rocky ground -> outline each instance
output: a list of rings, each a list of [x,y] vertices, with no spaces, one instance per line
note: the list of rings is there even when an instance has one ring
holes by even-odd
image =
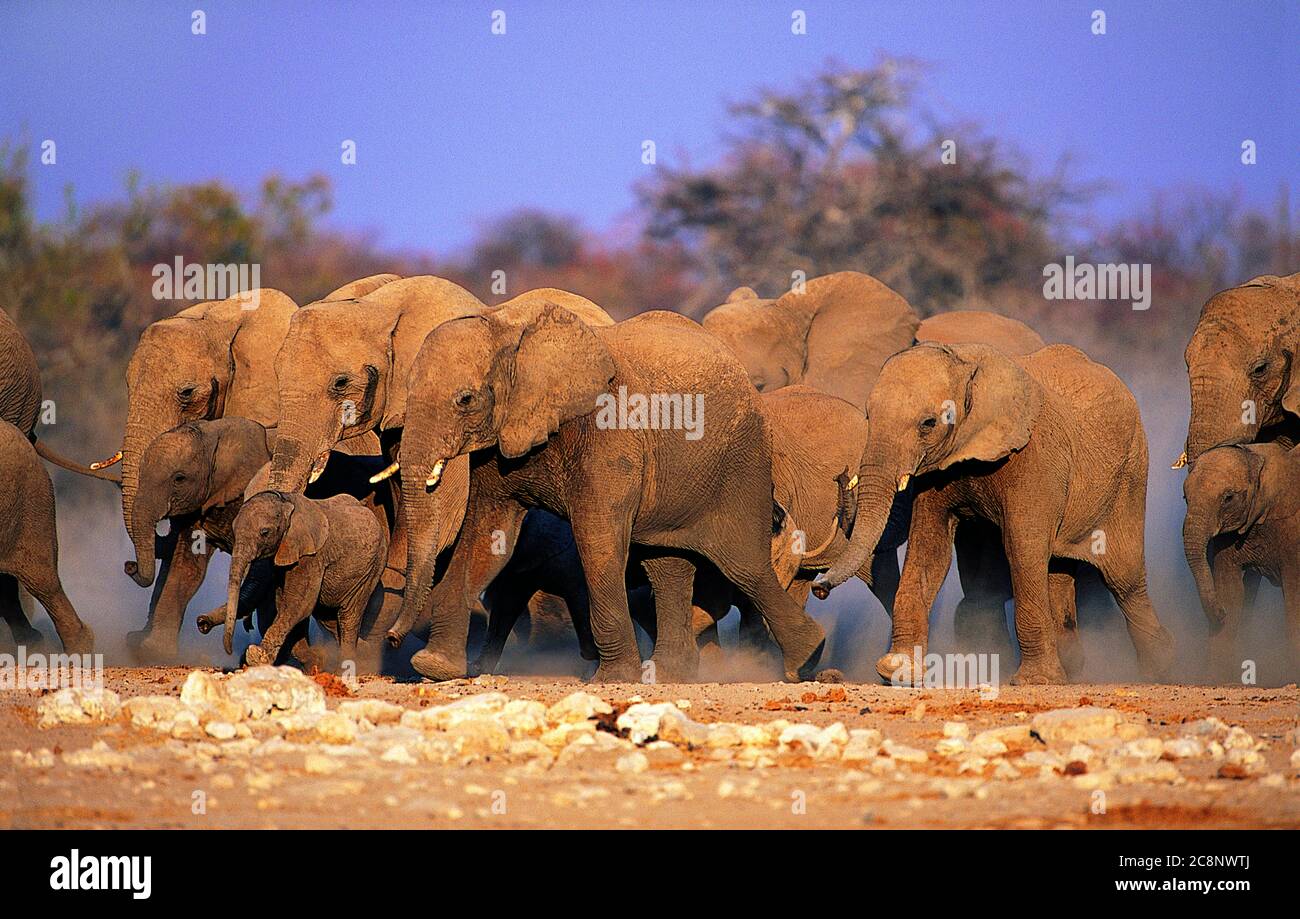
[[[228,675],[215,670],[109,669],[102,689],[0,692],[0,827],[1300,827],[1300,689],[1280,688],[1112,685],[1005,688],[992,700],[973,690],[919,690],[839,683],[586,686],[573,679],[487,677],[434,685],[370,677],[352,686],[330,676],[266,667]]]

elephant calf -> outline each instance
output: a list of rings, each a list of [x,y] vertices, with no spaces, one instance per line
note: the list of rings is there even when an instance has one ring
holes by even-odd
[[[351,496],[339,495],[319,501],[297,494],[263,491],[245,500],[233,523],[234,539],[223,640],[227,654],[233,653],[233,632],[241,598],[241,587],[253,562],[269,558],[273,561],[276,617],[259,644],[248,647],[245,658],[248,665],[275,664],[287,639],[293,638],[295,644],[306,641],[307,619],[312,614],[339,639],[343,660],[354,660],[361,621],[383,575],[388,549],[388,533],[372,509]]]
[[[33,642],[40,636],[29,624],[19,602],[18,585],[22,585],[48,612],[66,652],[73,654],[85,654],[93,651],[94,635],[90,627],[82,622],[65,594],[59,578],[54,491],[51,481],[33,445],[25,435],[8,422],[0,421],[0,480],[5,483],[3,504],[0,508],[0,614],[10,626],[16,642],[23,643]]]
[[[1300,664],[1300,453],[1275,443],[1215,447],[1198,456],[1183,486],[1188,510],[1183,529],[1185,554],[1197,584],[1210,632],[1210,665],[1215,676],[1226,676],[1239,664],[1236,642],[1245,600],[1245,576],[1249,573],[1262,574],[1282,589],[1286,608],[1288,637],[1294,664]]]

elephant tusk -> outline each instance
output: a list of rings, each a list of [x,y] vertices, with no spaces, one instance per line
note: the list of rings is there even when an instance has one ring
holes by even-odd
[[[369,479],[369,484],[377,484],[389,478],[398,472],[400,467],[400,461],[395,461],[389,466]]]
[[[97,462],[91,463],[89,467],[92,470],[98,470],[111,467],[122,461],[123,457],[122,451],[118,451],[112,456],[105,460]]]
[[[906,490],[910,481],[911,475],[910,473],[904,473],[899,478],[897,484],[897,491],[902,492]]]
[[[1180,455],[1176,461],[1172,464],[1170,468],[1176,470],[1185,467],[1188,461],[1186,452],[1184,450]]]
[[[426,481],[426,487],[431,488],[437,485],[439,481],[445,465],[445,460],[440,459],[434,465],[429,476]]]
[[[855,474],[849,481],[846,486],[846,490],[853,490],[858,483],[859,477]]]
[[[313,466],[309,478],[309,484],[315,483],[321,476],[325,470],[329,459],[329,450],[319,456]]]

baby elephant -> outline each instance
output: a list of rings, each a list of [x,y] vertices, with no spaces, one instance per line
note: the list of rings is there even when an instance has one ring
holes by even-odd
[[[343,660],[355,660],[360,623],[383,572],[388,548],[388,536],[373,511],[351,496],[341,495],[321,500],[267,490],[247,499],[236,516],[224,635],[225,652],[232,653],[233,630],[240,602],[240,588],[253,562],[270,557],[273,563],[277,614],[259,644],[248,647],[245,660],[248,665],[275,664],[289,638],[291,647],[306,638],[309,615],[313,614],[339,641]]]
[[[1300,452],[1271,443],[1216,447],[1198,456],[1183,486],[1188,510],[1183,528],[1184,548],[1210,628],[1210,666],[1216,676],[1226,676],[1240,665],[1236,644],[1246,593],[1244,585],[1247,573],[1264,576],[1283,590],[1293,665],[1300,664]]]

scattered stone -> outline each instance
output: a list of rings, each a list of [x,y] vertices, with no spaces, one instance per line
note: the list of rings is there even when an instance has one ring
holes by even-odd
[[[1061,742],[1066,743],[1097,740],[1115,736],[1118,727],[1123,721],[1121,714],[1113,710],[1092,706],[1053,710],[1035,715],[1031,723],[1032,732],[1047,743]]]
[[[546,713],[547,720],[554,723],[570,723],[586,721],[601,714],[611,714],[613,710],[609,703],[590,693],[579,691],[573,693],[551,706]]]
[[[624,774],[636,774],[646,771],[649,767],[649,761],[645,754],[639,751],[635,751],[620,756],[615,763],[615,771]]]
[[[84,724],[101,723],[116,718],[121,709],[120,699],[115,692],[101,688],[68,687],[41,698],[37,708],[39,728],[47,728],[62,724]]]
[[[968,724],[964,722],[949,721],[944,723],[943,728],[943,735],[945,738],[968,739],[970,735],[970,728]]]
[[[218,740],[228,740],[233,739],[236,735],[236,726],[228,722],[220,721],[211,721],[205,727],[205,732],[210,736]]]
[[[374,725],[397,724],[405,710],[401,705],[378,699],[350,699],[338,703],[337,713],[355,721],[365,720]]]

